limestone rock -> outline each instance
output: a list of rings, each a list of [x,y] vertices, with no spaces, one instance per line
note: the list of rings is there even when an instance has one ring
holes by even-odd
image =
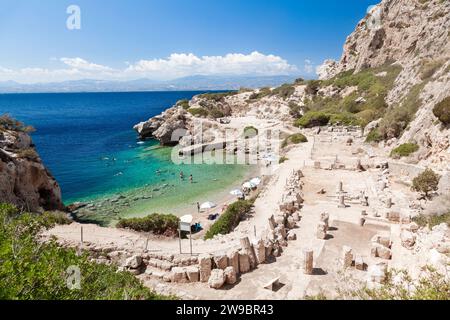
[[[401,235],[400,234],[402,246],[408,249],[412,249],[414,247],[416,240],[416,235],[411,232],[406,230],[402,230]]]
[[[186,272],[187,278],[189,281],[190,282],[199,282],[200,279],[199,274],[199,268],[195,266],[190,266],[185,268]]]
[[[232,285],[236,283],[237,281],[237,275],[233,267],[227,267],[224,271],[224,272],[226,279],[226,283]]]
[[[232,266],[235,272],[235,273],[239,274],[240,270],[239,269],[239,254],[238,250],[234,249],[232,249],[227,253],[228,261],[228,266]]]
[[[33,212],[41,212],[47,210],[64,210],[64,206],[61,198],[61,191],[59,186],[55,179],[44,165],[36,151],[29,135],[24,132],[5,129],[0,124],[0,202],[10,203],[19,207],[23,207]]]
[[[125,262],[125,267],[127,267],[133,269],[138,269],[142,264],[142,257],[138,255],[133,255],[132,257],[128,258]]]
[[[181,267],[175,267],[171,269],[172,275],[172,281],[176,283],[184,283],[188,282],[188,280],[185,269]]]
[[[216,254],[213,258],[215,264],[217,268],[224,270],[228,265],[228,258],[226,254]]]
[[[239,267],[240,273],[245,273],[249,272],[251,268],[250,265],[250,260],[248,254],[241,252],[239,254]]]
[[[210,276],[212,267],[212,259],[211,255],[207,254],[204,254],[199,256],[199,261],[200,281],[203,282],[207,282]]]
[[[208,285],[212,288],[216,289],[220,289],[224,284],[226,280],[226,276],[223,269],[213,269],[210,276],[208,281]]]
[[[287,235],[287,240],[292,241],[297,239],[297,236],[295,230],[290,230]]]

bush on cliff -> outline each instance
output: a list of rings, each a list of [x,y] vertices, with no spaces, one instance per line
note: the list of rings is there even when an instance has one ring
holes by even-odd
[[[127,272],[118,272],[116,266],[92,263],[86,252],[80,255],[73,249],[62,248],[53,241],[45,244],[38,242],[39,231],[54,225],[54,221],[50,220],[44,215],[19,212],[15,207],[5,204],[0,204],[0,300],[85,300],[162,299],[170,298],[156,294],[143,286],[141,282],[131,274]],[[75,274],[70,268],[80,269],[80,287],[69,289],[68,284],[74,284]]]
[[[419,150],[419,146],[417,144],[413,143],[405,143],[392,150],[390,154],[391,157],[396,158],[406,157],[410,155]]]
[[[308,142],[308,139],[303,134],[299,133],[295,134],[293,134],[289,136],[284,140],[282,144],[282,149],[290,144],[297,144],[304,143]]]
[[[428,168],[416,177],[413,180],[412,190],[422,193],[425,197],[429,197],[429,193],[433,191],[437,191],[438,189],[438,185],[440,180],[440,176],[431,169]]]
[[[188,111],[190,113],[194,116],[197,117],[207,117],[208,115],[209,114],[207,110],[203,108],[189,108]]]
[[[226,210],[219,218],[210,228],[207,232],[204,238],[205,240],[212,239],[215,235],[220,234],[227,234],[234,230],[244,216],[246,214],[250,211],[253,205],[253,202],[249,200],[239,200],[229,205]]]
[[[450,124],[450,96],[449,96],[437,104],[433,109],[433,113],[440,121],[446,125]]]
[[[189,107],[189,100],[185,99],[181,100],[179,100],[176,104],[176,106],[181,107],[186,110],[189,109],[190,105]]]
[[[169,214],[161,214],[156,213],[140,218],[120,219],[116,226],[118,228],[126,228],[134,230],[140,232],[150,232],[157,235],[162,235],[173,236],[177,234],[179,219],[175,215]]]
[[[0,115],[0,132],[4,130],[9,130],[22,132],[29,133],[34,132],[35,130],[32,126],[28,126],[23,123],[12,118],[7,114],[2,114],[4,115]]]
[[[295,122],[295,125],[299,127],[309,128],[317,126],[323,126],[328,124],[330,120],[331,116],[328,114],[323,112],[317,111],[309,111],[306,113],[300,118]]]

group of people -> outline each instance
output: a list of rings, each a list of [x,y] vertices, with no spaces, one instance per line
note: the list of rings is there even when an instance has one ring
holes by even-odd
[[[183,171],[180,171],[179,176],[180,176],[180,180],[184,180],[184,175]],[[190,183],[193,183],[193,175],[191,174],[190,173],[189,178]]]

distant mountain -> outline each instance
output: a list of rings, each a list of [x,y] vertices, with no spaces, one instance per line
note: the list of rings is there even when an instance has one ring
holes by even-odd
[[[86,80],[69,81],[49,83],[22,84],[12,81],[0,82],[0,93],[38,93],[42,92],[49,93],[80,92],[87,92],[154,91],[213,90],[235,90],[243,87],[250,88],[269,87],[278,86],[284,83],[292,82],[299,76],[206,76],[196,75],[168,81],[156,81],[144,78],[135,80],[125,81],[112,81],[84,79]]]

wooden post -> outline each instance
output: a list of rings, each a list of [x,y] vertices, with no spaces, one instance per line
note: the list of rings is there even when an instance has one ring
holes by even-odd
[[[180,221],[178,230],[179,232],[179,250],[180,254],[182,253],[181,242],[181,223]]]
[[[192,230],[191,228],[190,235],[190,254],[192,257],[193,252],[192,254]]]

